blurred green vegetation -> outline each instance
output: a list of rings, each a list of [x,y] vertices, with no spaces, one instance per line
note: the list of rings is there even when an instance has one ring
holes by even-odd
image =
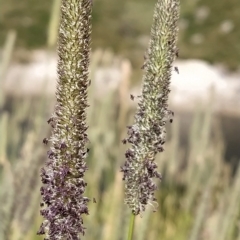
[[[201,58],[210,62],[223,63],[229,68],[234,69],[239,67],[240,57],[240,46],[239,42],[240,36],[240,2],[237,0],[224,0],[220,1],[216,0],[183,0],[181,3],[181,32],[179,41],[180,55],[181,58]],[[104,48],[111,48],[117,53],[129,58],[132,62],[134,67],[140,68],[143,60],[143,54],[147,46],[149,33],[152,20],[153,8],[156,0],[94,0],[93,21],[93,48],[99,47]],[[47,30],[52,5],[52,1],[48,0],[0,0],[0,43],[2,43],[8,29],[16,29],[18,36],[17,47],[34,48],[44,47],[47,37]]]
[[[138,217],[136,223],[135,239],[142,240],[153,239],[176,240],[240,240],[239,220],[240,216],[240,166],[236,170],[225,158],[225,143],[223,139],[219,117],[213,114],[210,103],[206,106],[197,106],[191,122],[188,126],[190,130],[184,134],[188,141],[188,148],[181,145],[181,114],[177,112],[173,124],[168,126],[168,140],[165,146],[165,151],[157,157],[159,168],[163,175],[163,180],[159,185],[157,196],[157,203],[152,203],[142,217]],[[47,30],[50,18],[49,13],[52,7],[52,1],[34,1],[0,0],[1,39],[5,39],[0,67],[0,240],[39,240],[44,238],[35,235],[42,220],[39,213],[40,193],[40,169],[44,164],[48,148],[41,144],[42,139],[50,135],[50,128],[46,122],[53,110],[55,99],[42,93],[41,97],[9,96],[3,92],[1,86],[14,49],[15,38],[17,42],[17,47],[45,47],[54,37],[54,23],[51,30]],[[90,107],[88,114],[90,146],[88,161],[89,170],[86,175],[88,185],[86,196],[97,199],[97,203],[90,202],[90,215],[84,218],[87,227],[86,234],[82,239],[91,240],[125,240],[130,212],[124,204],[124,188],[119,169],[124,160],[125,147],[120,142],[126,134],[126,126],[132,123],[135,106],[128,103],[132,72],[127,60],[114,56],[107,51],[98,50],[93,52],[90,65],[92,83],[89,94]],[[240,4],[236,1],[221,2],[213,1],[205,3],[211,6],[212,15],[206,20],[204,28],[200,30],[201,25],[194,17],[195,9],[206,1],[183,1],[182,19],[188,20],[188,30],[181,32],[180,41],[181,52],[183,57],[200,56],[213,61],[222,61],[232,67],[237,66],[238,51],[237,36],[240,22],[234,14]],[[94,23],[93,44],[98,47],[109,47],[133,60],[134,67],[143,62],[142,53],[146,46],[139,41],[139,36],[147,36],[150,28],[154,1],[120,1],[94,0]],[[114,64],[120,64],[124,76],[118,89],[102,93],[94,81],[97,67],[110,67]],[[231,17],[235,18],[235,30],[228,36],[225,41],[236,40],[235,45],[228,46],[224,40],[217,40],[219,21]],[[198,32],[194,26],[198,26],[199,32],[211,36],[212,42],[206,39],[206,51],[202,49],[203,44],[195,46],[190,43],[191,34]],[[232,61],[215,56],[219,44],[224,44],[225,49],[222,54],[232,47]],[[212,9],[219,8],[227,14],[216,12]],[[9,28],[17,30],[17,39],[15,32],[6,32]],[[157,212],[153,213],[155,204],[159,204]],[[207,28],[206,21],[213,24]],[[53,36],[46,36],[49,31]],[[211,19],[214,15],[216,20]]]
[[[168,139],[163,153],[158,155],[156,160],[163,175],[163,180],[159,185],[159,190],[157,194],[157,202],[153,202],[141,217],[136,218],[135,239],[142,240],[152,239],[179,240],[233,240],[240,239],[239,219],[240,215],[240,167],[232,174],[233,167],[224,158],[225,144],[222,135],[219,117],[213,114],[210,103],[206,106],[198,106],[189,127],[188,144],[188,148],[181,146],[180,134],[181,126],[181,112],[176,112],[173,124],[168,125]],[[89,207],[90,215],[83,218],[87,227],[86,234],[82,239],[91,240],[113,240],[126,239],[130,211],[124,203],[124,189],[120,167],[124,160],[125,145],[122,145],[121,140],[126,134],[126,126],[132,123],[135,106],[128,103],[131,71],[127,61],[120,58],[116,62],[116,57],[105,51],[99,50],[93,53],[90,67],[92,83],[90,90],[90,106],[88,114],[90,150],[87,162],[89,170],[86,174],[87,187],[86,196],[96,199],[97,203],[91,202]],[[40,192],[40,169],[44,164],[48,147],[41,144],[42,138],[50,136],[50,126],[45,122],[51,114],[54,103],[54,98],[45,96],[43,92],[41,97],[10,97],[5,95],[2,99],[0,113],[0,240],[39,240],[44,238],[35,235],[42,220],[39,214]],[[105,92],[102,96],[94,80],[96,71],[99,66],[109,67],[117,62],[121,65],[124,77],[118,89]],[[152,212],[158,206],[157,212]]]

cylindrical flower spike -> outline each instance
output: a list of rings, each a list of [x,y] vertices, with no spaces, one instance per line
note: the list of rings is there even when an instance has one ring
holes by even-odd
[[[57,101],[54,113],[48,122],[53,128],[50,140],[46,139],[42,140],[46,144],[51,141],[51,148],[48,152],[48,160],[41,172],[42,181],[43,185],[41,189],[42,201],[43,199],[41,214],[45,219],[40,228],[38,234],[46,234],[46,239],[52,240],[63,239],[75,240],[80,239],[80,234],[84,234],[82,214],[88,214],[88,205],[89,199],[83,196],[87,184],[83,178],[87,168],[85,160],[88,150],[86,146],[88,141],[86,119],[86,108],[88,107],[87,94],[87,90],[90,83],[88,75],[90,48],[91,18],[92,4],[92,0],[62,0],[61,9],[61,16],[58,43],[58,82],[56,94]]]
[[[161,175],[157,172],[157,165],[154,161],[156,154],[163,151],[163,145],[165,142],[165,126],[166,122],[173,113],[168,110],[168,97],[170,90],[169,88],[173,61],[178,53],[176,45],[178,29],[179,10],[180,6],[179,0],[158,0],[154,12],[153,24],[151,31],[150,43],[143,67],[145,72],[143,79],[142,95],[140,97],[135,118],[134,124],[128,127],[128,136],[122,143],[130,143],[131,147],[125,152],[126,160],[121,169],[125,183],[125,201],[131,209],[133,214],[137,215],[145,210],[146,205],[156,200],[154,196],[154,192],[157,187],[152,178],[157,178],[161,179]]]

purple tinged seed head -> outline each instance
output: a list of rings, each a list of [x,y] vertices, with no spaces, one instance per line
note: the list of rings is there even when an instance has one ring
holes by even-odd
[[[162,179],[161,175],[157,170],[157,165],[155,161],[156,154],[164,150],[163,145],[165,142],[166,129],[165,128],[166,122],[173,113],[168,110],[168,96],[170,92],[169,88],[173,61],[176,56],[176,45],[178,29],[179,9],[179,0],[158,0],[154,12],[153,25],[152,25],[150,42],[147,54],[145,58],[142,94],[140,98],[135,116],[134,124],[128,128],[128,137],[122,141],[124,144],[129,143],[130,147],[125,154],[126,160],[121,169],[125,183],[125,201],[135,215],[143,212],[148,204],[155,200],[154,193],[157,188],[154,178]]]
[[[85,233],[85,228],[83,225],[83,214],[89,214],[88,207],[89,199],[84,195],[87,184],[83,178],[87,169],[86,162],[88,137],[86,132],[87,128],[86,121],[86,108],[88,107],[87,94],[87,89],[89,85],[88,70],[89,64],[92,0],[62,0],[58,45],[58,81],[56,94],[57,102],[53,116],[48,121],[52,128],[52,135],[49,140],[51,147],[47,154],[48,158],[46,165],[41,171],[41,176],[43,185],[40,190],[42,198],[41,209],[40,213],[45,218],[37,234],[45,234],[47,239],[52,240],[65,239],[72,240],[76,240],[80,239],[80,235]],[[44,139],[45,145],[48,140]]]

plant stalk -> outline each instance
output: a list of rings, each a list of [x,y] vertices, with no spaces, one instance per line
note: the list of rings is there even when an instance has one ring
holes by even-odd
[[[128,240],[132,240],[133,238],[134,226],[135,220],[135,216],[132,212],[129,224],[128,239]]]

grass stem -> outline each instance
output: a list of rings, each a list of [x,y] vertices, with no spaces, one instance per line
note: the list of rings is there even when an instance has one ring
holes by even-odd
[[[128,238],[128,240],[132,240],[133,238],[134,226],[135,220],[135,216],[132,212],[129,225]]]

